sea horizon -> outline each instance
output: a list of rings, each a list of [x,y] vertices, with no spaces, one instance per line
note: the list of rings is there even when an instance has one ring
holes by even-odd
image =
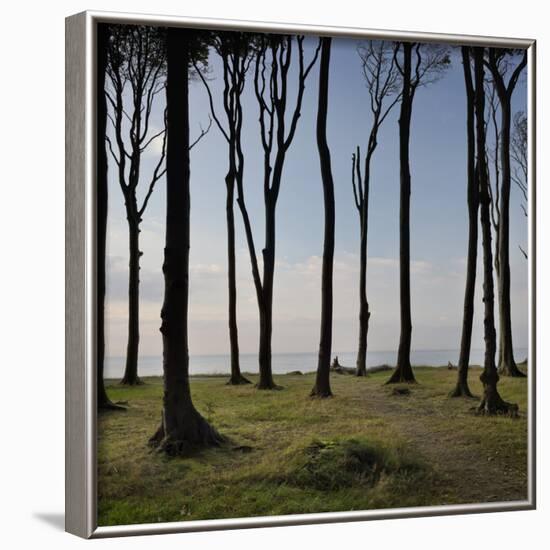
[[[293,371],[310,372],[316,370],[318,352],[305,352],[281,352],[272,354],[272,366],[274,374],[285,374]],[[230,365],[229,354],[191,354],[190,359],[190,375],[222,375],[230,373]],[[459,355],[459,349],[451,349],[411,350],[411,362],[413,366],[447,367],[449,362],[456,366]],[[138,369],[141,376],[162,376],[162,355],[143,355],[139,357]],[[395,366],[397,350],[388,350],[376,351],[372,350],[367,352],[367,368],[377,367],[383,365]],[[125,362],[125,356],[107,356],[105,360],[105,378],[120,378],[123,374]],[[258,352],[240,353],[240,366],[242,372],[258,373]],[[347,367],[355,367],[356,351],[333,351],[332,360],[337,356],[341,365]],[[484,348],[471,349],[470,364],[475,365],[483,364]],[[528,357],[528,348],[518,347],[514,350],[516,361],[521,362]]]

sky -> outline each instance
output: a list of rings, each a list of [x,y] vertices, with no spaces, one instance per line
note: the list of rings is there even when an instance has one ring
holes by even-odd
[[[412,347],[416,350],[455,349],[459,347],[464,295],[467,240],[465,92],[461,59],[455,48],[450,67],[438,82],[419,89],[414,101],[411,134],[411,253]],[[277,210],[277,238],[272,347],[274,353],[317,352],[319,335],[323,233],[323,197],[315,130],[318,84],[318,63],[308,76],[302,111],[295,137],[287,155]],[[327,134],[331,155],[336,200],[333,344],[333,352],[354,351],[358,340],[359,218],[354,202],[351,180],[351,156],[358,144],[365,150],[371,123],[368,95],[357,50],[358,40],[336,37],[332,43]],[[215,124],[191,152],[191,225],[189,326],[191,355],[228,354],[225,200],[224,178],[227,168],[227,145]],[[367,290],[371,313],[368,337],[369,349],[379,351],[397,350],[399,335],[398,229],[399,199],[398,105],[383,123],[373,161],[370,187]],[[140,355],[161,355],[160,310],[163,294],[162,262],[164,242],[165,180],[159,180],[143,217],[141,237],[141,278]],[[112,357],[125,355],[127,331],[128,232],[122,194],[110,162],[107,255],[106,355]],[[263,239],[263,173],[257,104],[253,91],[251,73],[243,98],[243,147],[245,155],[245,195],[260,259]],[[518,190],[513,185],[510,210],[511,288],[514,347],[526,348],[528,333],[528,266],[517,245],[527,247],[528,231]],[[240,211],[235,207],[239,344],[242,353],[256,353],[258,344],[258,312]],[[191,138],[208,125],[209,107],[204,84],[197,80],[190,83],[190,116]],[[479,260],[472,348],[483,348],[481,266]],[[143,197],[161,148],[161,139],[155,140],[143,156],[143,178],[137,195]],[[220,63],[211,54],[209,76],[218,115],[223,119],[220,97]],[[521,78],[513,97],[513,110],[527,110],[526,78]],[[152,113],[151,136],[160,129],[165,100],[160,93]],[[306,38],[306,59],[310,59],[317,38]]]

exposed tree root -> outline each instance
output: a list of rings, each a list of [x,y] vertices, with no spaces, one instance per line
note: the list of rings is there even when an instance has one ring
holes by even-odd
[[[241,385],[252,384],[252,382],[242,375],[241,374],[237,376],[232,375],[228,381],[227,381],[226,385]]]
[[[497,389],[499,378],[497,371],[493,364],[492,368],[485,368],[480,376],[480,380],[484,388],[484,393],[480,404],[477,409],[477,414],[484,415],[504,415],[516,418],[518,417],[518,406],[507,402],[502,399]]]
[[[330,398],[334,397],[330,389],[318,389],[316,385],[315,385],[311,391],[310,393],[310,397],[314,398],[318,398],[322,399],[326,398]]]
[[[514,418],[519,418],[519,409],[517,404],[515,404],[506,402],[497,394],[490,399],[484,398],[476,410],[477,415],[493,416],[497,415],[508,416]]]
[[[385,384],[395,384],[402,383],[415,384],[417,383],[412,370],[410,366],[403,367],[397,366],[389,380]]]
[[[194,408],[192,414],[187,416],[178,428],[171,431],[173,432],[167,435],[163,421],[155,433],[149,440],[149,445],[158,451],[164,453],[169,456],[187,456],[197,449],[209,447],[217,447],[223,444],[227,440],[223,436],[204,419]]]
[[[502,363],[498,369],[499,375],[504,376],[524,378],[528,376],[525,374],[518,368],[516,363]]]

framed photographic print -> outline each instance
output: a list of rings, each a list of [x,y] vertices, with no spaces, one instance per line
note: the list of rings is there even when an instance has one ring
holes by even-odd
[[[535,507],[535,41],[526,39],[446,35],[93,12],[68,17],[66,21],[66,529],[82,538],[527,509]]]

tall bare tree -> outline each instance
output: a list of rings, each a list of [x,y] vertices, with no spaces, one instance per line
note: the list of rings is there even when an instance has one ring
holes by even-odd
[[[324,202],[324,240],[322,266],[321,322],[318,361],[315,383],[310,395],[323,398],[332,396],[330,384],[330,365],[332,345],[333,301],[333,273],[335,238],[335,210],[334,187],[331,165],[330,150],[327,141],[327,124],[329,73],[331,48],[331,37],[323,37],[321,41],[321,50],[319,76],[319,88],[316,132],[320,163]]]
[[[369,134],[367,148],[364,161],[361,159],[360,147],[357,145],[356,151],[352,156],[352,182],[355,204],[359,214],[360,230],[360,266],[359,289],[359,336],[358,351],[356,363],[356,376],[366,376],[367,337],[370,317],[369,305],[367,298],[367,245],[370,179],[371,169],[371,161],[378,144],[378,133],[380,128],[390,111],[400,99],[399,84],[399,73],[395,64],[393,43],[381,41],[369,41],[357,47],[362,63],[363,74],[369,95],[369,103],[373,118]],[[362,161],[365,169],[361,170]]]
[[[387,383],[416,382],[410,361],[412,330],[410,284],[410,203],[411,185],[410,162],[410,132],[412,112],[415,95],[419,87],[425,86],[438,80],[450,62],[448,50],[446,47],[407,42],[398,42],[395,47],[394,60],[401,76],[402,86],[399,128],[400,180],[400,204],[399,227],[400,253],[400,337],[396,368]]]
[[[189,89],[189,73],[190,55],[194,42],[194,32],[185,29],[169,28],[167,32],[167,83],[166,88],[167,110],[167,126],[166,231],[163,272],[165,281],[164,300],[161,313],[162,323],[164,390],[162,418],[160,426],[149,443],[170,455],[183,455],[195,446],[217,446],[223,441],[222,437],[200,414],[194,407],[191,396],[189,380],[188,325],[190,228]]]
[[[164,164],[166,141],[165,127],[155,132],[151,127],[151,117],[156,96],[165,88],[165,44],[164,31],[157,27],[124,25],[111,27],[112,35],[110,40],[107,72],[109,79],[106,96],[110,106],[109,119],[112,125],[111,131],[114,136],[114,145],[108,136],[107,142],[117,169],[117,179],[124,198],[129,235],[128,338],[125,371],[121,383],[129,385],[141,384],[138,374],[139,332],[139,277],[141,252],[139,242],[140,226],[155,185],[165,172]],[[146,192],[140,202],[137,196],[143,185],[142,160],[143,153],[157,140],[162,138],[162,148],[157,162],[151,174],[147,178]]]
[[[211,88],[200,67],[195,62],[195,69],[207,90],[212,116],[228,145],[228,169],[225,177],[226,193],[226,213],[228,268],[228,318],[230,346],[231,374],[228,384],[236,385],[251,383],[242,374],[240,368],[237,315],[236,263],[235,244],[235,229],[234,210],[236,181],[242,189],[244,174],[244,156],[237,153],[242,150],[241,140],[243,117],[241,98],[245,87],[246,76],[252,60],[252,38],[250,34],[233,31],[209,33],[208,40],[222,61],[223,73],[223,106],[227,122],[223,124],[215,110]]]
[[[514,358],[513,349],[510,294],[511,280],[509,254],[509,234],[510,196],[512,180],[511,161],[511,132],[512,114],[511,99],[519,78],[527,63],[527,54],[525,50],[520,53],[520,60],[515,67],[511,68],[511,58],[518,56],[516,51],[497,48],[489,48],[485,63],[490,72],[492,81],[499,100],[500,122],[500,157],[501,177],[499,203],[498,249],[497,251],[499,268],[498,272],[499,318],[501,351],[500,355],[499,372],[504,375],[518,377],[525,376],[518,368]]]
[[[491,220],[494,232],[495,240],[494,266],[497,284],[501,281],[500,258],[500,242],[501,232],[500,228],[501,224],[500,205],[501,183],[502,179],[501,174],[501,164],[500,160],[501,146],[501,138],[499,109],[499,102],[494,82],[485,75],[485,81],[486,103],[486,128],[487,134],[492,134],[492,139],[487,138],[486,147],[488,170],[487,175],[489,184]],[[497,335],[498,342],[497,353],[497,366],[502,363],[503,346],[502,342],[503,338],[503,331],[500,326]]]
[[[469,223],[468,234],[468,243],[466,281],[460,350],[457,373],[457,383],[450,395],[454,397],[464,396],[472,397],[468,382],[468,372],[471,348],[477,263],[478,233],[479,189],[479,181],[476,173],[475,126],[475,96],[471,68],[470,48],[464,45],[461,49],[466,95],[466,126],[467,148],[467,198]]]
[[[483,396],[478,409],[481,413],[492,415],[505,413],[512,414],[517,414],[517,405],[513,405],[504,401],[499,394],[497,387],[499,376],[495,362],[496,348],[496,335],[494,311],[494,291],[490,209],[491,196],[489,191],[488,170],[486,162],[486,144],[484,66],[483,62],[484,48],[473,48],[475,81],[476,142],[480,200],[480,213],[482,234],[483,256],[483,272],[484,276],[483,287],[485,352],[484,368],[480,378],[483,385]]]
[[[97,389],[97,404],[99,410],[114,410],[123,408],[113,403],[109,398],[106,391],[104,381],[105,335],[105,304],[106,282],[106,246],[108,202],[108,168],[106,142],[107,114],[107,101],[105,93],[105,85],[108,57],[108,49],[110,33],[108,25],[100,23],[97,28],[97,130],[97,236]]]
[[[260,137],[264,155],[264,168],[263,187],[265,210],[265,235],[264,246],[262,250],[263,270],[261,275],[250,217],[247,208],[242,180],[237,177],[237,202],[242,216],[259,310],[260,329],[259,342],[259,379],[257,389],[277,389],[272,373],[272,354],[271,350],[276,234],[276,208],[283,176],[283,170],[287,153],[294,138],[301,111],[307,78],[318,57],[320,42],[315,51],[310,62],[306,64],[304,52],[304,37],[285,35],[257,35],[256,42],[254,88],[259,110]],[[292,79],[291,72],[294,44],[297,48],[296,86],[297,92],[292,108],[290,108],[289,83]],[[237,143],[237,159],[242,165],[244,157],[240,143]]]

